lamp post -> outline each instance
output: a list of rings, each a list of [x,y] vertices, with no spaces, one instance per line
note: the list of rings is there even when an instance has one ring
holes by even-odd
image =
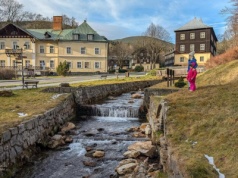
[[[18,50],[19,46],[16,46],[16,49],[5,49],[5,53],[8,57],[13,56],[17,57],[16,58],[16,65],[19,63],[23,64],[22,65],[22,86],[24,90],[24,71],[23,62],[23,58],[25,58],[27,57],[22,55],[23,53],[23,49],[21,49],[23,48],[19,49]],[[26,46],[26,44],[23,45]],[[20,61],[17,61],[18,60]]]

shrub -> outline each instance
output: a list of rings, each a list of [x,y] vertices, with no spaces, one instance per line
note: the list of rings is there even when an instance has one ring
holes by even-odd
[[[134,72],[140,72],[144,71],[144,67],[142,66],[136,66],[134,70],[136,71]]]
[[[119,73],[124,73],[128,71],[125,69],[119,69]]]
[[[156,70],[150,70],[148,73],[148,75],[152,76],[156,76]]]
[[[0,79],[3,80],[10,80],[15,77],[15,73],[13,69],[10,69],[0,68]]]
[[[69,64],[65,61],[62,63],[61,61],[60,63],[56,69],[58,75],[65,76],[66,76],[68,71],[69,71]]]
[[[115,69],[112,69],[107,71],[110,73],[108,74],[115,73]]]
[[[175,87],[182,88],[187,84],[185,83],[183,77],[180,77],[178,81],[175,83]]]

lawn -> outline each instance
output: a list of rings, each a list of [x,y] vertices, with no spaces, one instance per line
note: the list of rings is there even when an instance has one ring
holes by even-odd
[[[209,177],[214,177],[214,170],[208,164],[208,160],[204,158],[204,154],[214,157],[215,164],[226,177],[237,177],[238,173],[238,134],[237,130],[238,126],[238,80],[236,80],[238,68],[238,61],[234,61],[230,63],[210,70],[199,76],[197,81],[198,89],[194,92],[190,92],[186,89],[183,89],[178,92],[171,94],[166,97],[170,107],[168,112],[167,123],[167,129],[168,133],[167,137],[170,145],[173,149],[174,154],[180,162],[181,168],[186,171],[188,177],[196,177],[200,178]]]

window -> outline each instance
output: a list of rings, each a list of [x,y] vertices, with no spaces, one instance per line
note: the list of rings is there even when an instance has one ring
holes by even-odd
[[[5,66],[5,60],[0,60],[0,66],[3,67]]]
[[[54,60],[50,60],[50,68],[54,68],[55,67]]]
[[[0,49],[5,49],[5,42],[0,42]]]
[[[40,60],[40,68],[43,69],[45,68],[45,64],[44,60]]]
[[[54,46],[50,46],[50,53],[54,53]]]
[[[194,51],[195,47],[195,45],[194,44],[190,44],[190,51]]]
[[[90,68],[90,63],[89,62],[85,62],[85,68]]]
[[[81,54],[86,54],[86,48],[85,47],[81,47]]]
[[[195,39],[195,33],[190,33],[190,39]]]
[[[72,67],[72,63],[71,62],[67,62],[67,63],[69,67],[70,70]]]
[[[95,48],[95,54],[100,54],[100,49],[99,48]]]
[[[180,57],[180,62],[184,62],[184,57]]]
[[[200,44],[200,50],[205,50],[205,44]]]
[[[205,38],[205,32],[200,32],[200,38]]]
[[[180,40],[185,40],[185,34],[180,34]]]
[[[25,45],[25,49],[30,49],[30,43],[29,42],[25,42],[24,47]]]
[[[16,67],[17,65],[16,60],[13,60],[13,66]]]
[[[204,56],[200,56],[200,62],[204,62]]]
[[[82,62],[77,62],[77,68],[82,68]]]
[[[13,42],[13,49],[17,49],[18,47],[17,42]]]
[[[180,51],[183,52],[185,51],[185,45],[180,45]]]
[[[73,40],[79,40],[80,39],[80,35],[78,34],[73,34]]]
[[[25,61],[25,66],[28,67],[30,66],[30,61],[28,60]]]
[[[67,54],[71,54],[71,47],[67,47],[66,50]]]
[[[40,53],[44,53],[44,46],[40,46]]]
[[[95,62],[95,68],[98,69],[100,68],[100,62]]]
[[[87,37],[88,40],[93,40],[93,34],[88,34]]]

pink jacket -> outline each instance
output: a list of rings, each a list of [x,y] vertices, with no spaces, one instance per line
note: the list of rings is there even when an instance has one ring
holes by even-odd
[[[190,82],[195,82],[197,73],[196,69],[191,68],[188,72],[187,76],[187,80]]]

